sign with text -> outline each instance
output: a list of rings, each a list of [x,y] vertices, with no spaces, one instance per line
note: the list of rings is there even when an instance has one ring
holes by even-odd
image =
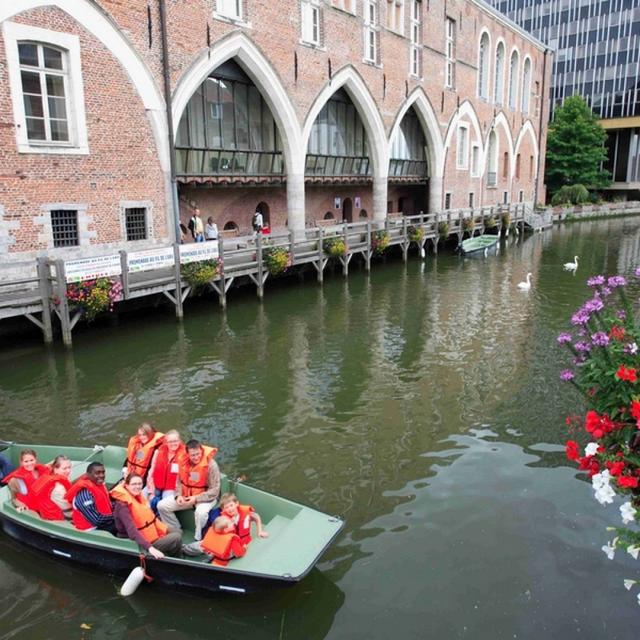
[[[92,257],[73,260],[69,261],[65,261],[65,268],[66,282],[76,282],[84,280],[90,280],[103,277],[111,277],[121,275],[121,262],[119,253],[113,255]]]
[[[134,273],[147,271],[169,267],[172,267],[175,263],[173,247],[164,247],[162,248],[145,250],[129,253],[127,256],[127,265],[129,273]]]
[[[179,249],[180,255],[180,263],[185,264],[198,261],[218,259],[219,255],[218,240],[200,243],[196,243],[184,245],[180,245]]]

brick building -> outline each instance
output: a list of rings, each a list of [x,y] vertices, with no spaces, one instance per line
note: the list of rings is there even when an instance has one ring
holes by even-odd
[[[15,0],[0,3],[0,253],[3,263],[25,263],[44,253],[60,257],[97,254],[119,247],[139,248],[175,239],[178,214],[185,225],[195,204],[222,228],[247,229],[257,207],[272,228],[288,226],[293,232],[324,218],[383,220],[389,212],[413,213],[508,202],[544,200],[542,184],[549,63],[545,47],[480,0],[169,0]]]

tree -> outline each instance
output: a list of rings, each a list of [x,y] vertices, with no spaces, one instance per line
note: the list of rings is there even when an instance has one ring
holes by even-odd
[[[590,188],[605,188],[610,182],[610,174],[600,168],[600,164],[608,159],[605,147],[606,132],[581,96],[574,95],[566,99],[561,107],[556,109],[554,119],[549,126],[547,140],[546,171],[545,177],[548,190],[552,193],[564,185],[582,184]]]

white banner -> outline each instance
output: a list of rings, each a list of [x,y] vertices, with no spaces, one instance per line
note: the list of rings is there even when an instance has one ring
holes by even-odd
[[[69,261],[65,261],[65,266],[66,282],[77,282],[83,280],[90,280],[102,277],[109,277],[121,275],[121,262],[119,253],[113,255],[92,257],[73,260]]]
[[[173,247],[162,247],[164,248],[146,250],[134,252],[127,254],[127,260],[128,272],[133,273],[154,270],[173,266],[175,262]]]
[[[182,245],[179,246],[181,264],[185,264],[198,261],[207,260],[218,259],[219,255],[218,244],[218,240],[199,243],[194,243]]]

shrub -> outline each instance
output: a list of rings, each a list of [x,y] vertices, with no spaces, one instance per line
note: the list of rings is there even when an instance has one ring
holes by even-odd
[[[272,276],[277,276],[283,274],[292,264],[290,253],[283,247],[269,247],[264,249],[262,254],[264,263],[267,269]]]
[[[67,285],[66,297],[71,311],[81,311],[85,318],[90,322],[103,313],[113,311],[115,302],[122,299],[122,286],[119,280],[107,278],[90,279],[76,283],[71,283]]]
[[[484,224],[485,228],[489,229],[493,229],[497,226],[497,222],[493,216],[490,216],[485,219]]]
[[[181,266],[181,276],[191,286],[194,291],[199,291],[215,278],[220,273],[221,261],[216,259],[211,259],[192,262]]]
[[[384,230],[377,230],[372,235],[371,248],[374,254],[378,256],[382,255],[389,245],[390,238],[388,233]]]
[[[338,237],[333,238],[328,238],[323,241],[323,251],[331,257],[342,257],[346,255],[348,249],[344,238]]]
[[[509,227],[511,223],[511,217],[509,212],[503,212],[501,216],[501,221],[503,226],[505,227]]]
[[[438,225],[438,234],[439,238],[443,239],[443,240],[447,238],[449,234],[449,223],[447,222],[440,222]]]
[[[554,206],[565,205],[574,205],[586,203],[590,201],[589,193],[586,187],[580,184],[574,185],[566,185],[560,188],[553,196],[550,203]]]
[[[466,217],[462,219],[462,228],[464,232],[472,232],[474,227],[474,221],[473,217]]]
[[[424,229],[420,227],[417,227],[411,224],[407,229],[408,238],[411,242],[415,242],[416,244],[420,244],[424,237]]]

